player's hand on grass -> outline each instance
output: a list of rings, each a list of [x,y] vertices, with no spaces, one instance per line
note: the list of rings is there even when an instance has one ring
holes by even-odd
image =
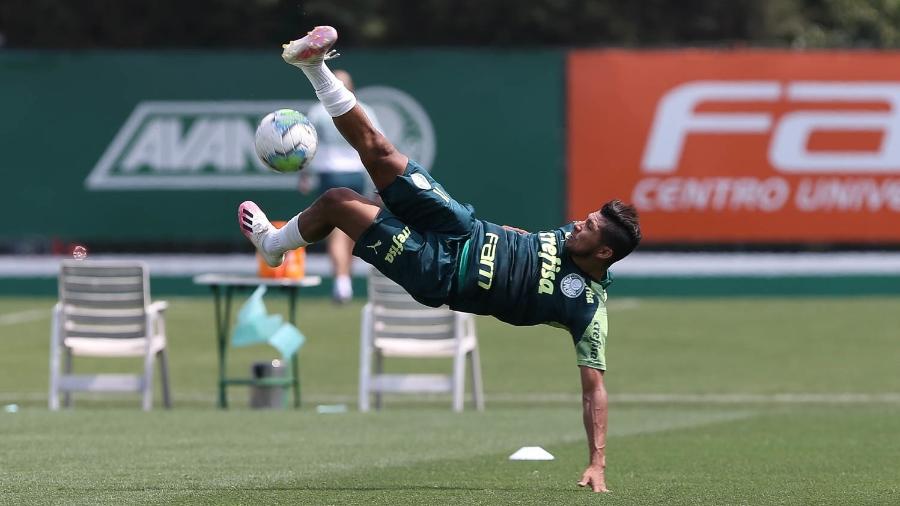
[[[595,492],[610,492],[605,483],[605,475],[603,467],[596,465],[591,465],[584,472],[581,479],[578,483],[579,486],[584,487],[589,486]]]

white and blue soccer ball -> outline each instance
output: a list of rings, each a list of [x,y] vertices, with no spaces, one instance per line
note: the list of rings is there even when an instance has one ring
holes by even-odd
[[[311,161],[315,155],[318,143],[317,131],[305,115],[297,111],[289,109],[280,109],[265,116],[261,121],[256,131],[255,140],[256,153],[264,164],[277,172],[286,173],[296,172],[305,168]]]

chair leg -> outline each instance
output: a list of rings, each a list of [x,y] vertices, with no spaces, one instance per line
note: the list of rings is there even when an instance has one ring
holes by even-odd
[[[167,352],[165,348],[164,348],[157,353],[158,357],[160,369],[161,383],[163,399],[163,404],[166,409],[171,409],[172,405],[171,400],[168,367]]]
[[[477,411],[484,411],[484,398],[481,373],[480,361],[478,348],[476,343],[476,345],[469,354],[472,382],[472,392],[474,404]]]
[[[380,351],[376,349],[374,354],[375,356],[375,376],[380,376],[383,372],[383,356]],[[375,408],[378,412],[382,409],[383,405],[383,396],[381,390],[375,390]]]
[[[73,360],[72,353],[71,349],[66,347],[64,350],[64,376],[68,376],[71,375],[73,368]],[[67,408],[71,408],[73,403],[71,391],[66,390],[63,394],[63,406]]]
[[[48,405],[49,409],[53,411],[59,410],[59,388],[60,362],[60,346],[58,333],[59,315],[58,317],[59,305],[54,308],[52,319],[51,333],[50,354],[49,366],[50,370],[49,386]]]
[[[453,412],[463,412],[463,403],[465,391],[465,354],[457,353],[454,358],[453,371]]]
[[[153,396],[153,364],[154,356],[148,348],[144,363],[144,372],[142,378],[142,409],[149,412],[152,408]]]
[[[360,360],[358,408],[360,412],[368,412],[370,408],[371,373],[372,351],[372,344],[370,338],[371,305],[366,305],[362,311],[360,337]]]

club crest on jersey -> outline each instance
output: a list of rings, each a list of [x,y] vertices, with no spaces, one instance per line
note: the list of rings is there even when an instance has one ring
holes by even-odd
[[[579,275],[575,273],[570,273],[563,277],[560,283],[560,289],[565,296],[571,298],[576,298],[580,296],[585,289],[586,285],[584,279]]]
[[[416,172],[411,175],[411,179],[415,186],[423,190],[428,190],[432,188],[432,186],[425,176],[420,173]]]

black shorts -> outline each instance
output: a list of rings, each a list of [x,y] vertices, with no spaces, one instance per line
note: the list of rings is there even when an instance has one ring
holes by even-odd
[[[446,303],[454,288],[460,250],[472,232],[475,222],[473,207],[458,202],[418,164],[410,160],[403,175],[398,177],[379,193],[386,206],[377,216],[373,223],[357,240],[353,253],[405,288],[418,301],[433,308]]]
[[[327,190],[335,188],[349,188],[362,195],[366,193],[366,180],[367,176],[363,173],[359,172],[318,172],[319,180],[319,185],[318,190],[319,194],[323,194]]]

